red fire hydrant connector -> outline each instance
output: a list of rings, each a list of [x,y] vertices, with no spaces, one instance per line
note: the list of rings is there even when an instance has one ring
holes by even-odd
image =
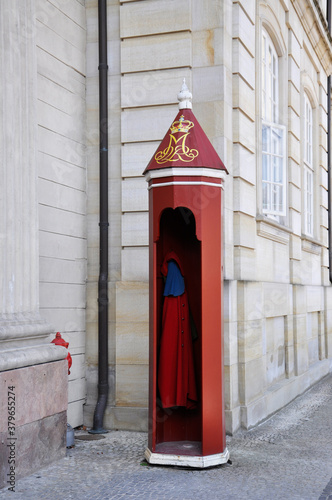
[[[61,336],[60,332],[57,332],[55,338],[50,342],[53,343],[56,345],[62,346],[68,349],[69,343],[64,340]],[[67,358],[66,358],[68,362],[68,376],[70,373],[70,369],[72,365],[72,358],[69,352],[68,353]]]

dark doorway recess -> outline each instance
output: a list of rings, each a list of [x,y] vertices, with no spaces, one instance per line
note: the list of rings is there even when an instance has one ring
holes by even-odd
[[[202,427],[201,396],[201,363],[202,357],[201,326],[202,322],[201,311],[201,242],[197,239],[195,215],[187,207],[178,207],[175,209],[167,208],[162,212],[160,220],[160,234],[157,244],[157,326],[158,330],[157,341],[157,359],[159,359],[160,342],[162,330],[162,326],[164,278],[161,272],[161,267],[165,257],[170,251],[174,251],[179,258],[181,263],[192,320],[194,363],[198,401],[196,409],[187,409],[183,407],[162,408],[157,387],[156,436],[156,452],[195,455],[201,455]]]

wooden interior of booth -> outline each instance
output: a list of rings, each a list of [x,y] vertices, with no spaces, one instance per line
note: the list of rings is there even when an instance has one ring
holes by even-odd
[[[197,239],[195,215],[187,207],[178,207],[174,209],[168,207],[162,212],[160,220],[160,235],[157,244],[157,323],[158,327],[157,342],[157,355],[158,357],[162,325],[163,298],[164,280],[160,269],[166,254],[172,250],[178,255],[183,269],[190,310],[198,333],[198,338],[193,342],[196,383],[198,394],[198,406],[194,409],[187,409],[183,407],[177,407],[162,409],[157,391],[156,398],[156,447],[155,451],[163,453],[195,455],[201,454],[202,428],[202,411],[201,376],[202,372],[201,311],[201,242]]]

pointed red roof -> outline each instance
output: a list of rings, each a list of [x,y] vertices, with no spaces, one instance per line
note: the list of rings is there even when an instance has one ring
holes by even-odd
[[[214,169],[223,170],[228,173],[226,168],[193,113],[191,109],[180,109],[176,117],[143,173],[145,175],[148,171],[166,168],[187,167],[205,167]]]

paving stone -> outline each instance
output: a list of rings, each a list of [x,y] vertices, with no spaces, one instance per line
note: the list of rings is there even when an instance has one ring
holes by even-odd
[[[15,482],[15,494],[6,489],[0,490],[0,500],[37,500],[94,500],[115,499],[192,500],[207,499],[212,500],[232,499],[275,500],[282,499],[297,500],[332,500],[332,375],[323,380],[268,420],[250,431],[240,431],[235,435],[226,437],[232,463],[208,469],[198,470],[178,467],[152,466],[144,461],[144,452],[147,441],[147,433],[116,431],[105,434],[102,440],[79,440],[88,432],[80,430],[75,432],[75,447],[67,450],[66,457],[30,476]]]

